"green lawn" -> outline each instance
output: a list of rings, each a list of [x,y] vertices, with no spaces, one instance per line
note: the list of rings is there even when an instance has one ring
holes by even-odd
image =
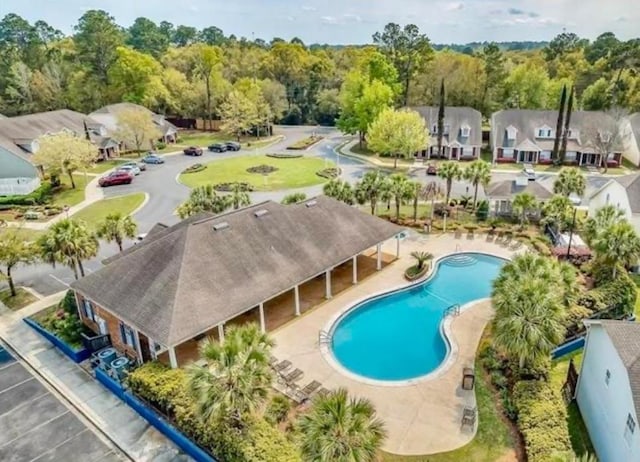
[[[15,311],[20,309],[38,300],[36,297],[26,290],[22,288],[17,288],[17,293],[15,297],[11,297],[9,289],[4,290],[0,292],[0,301],[10,309]]]
[[[5,233],[16,232],[22,239],[30,241],[34,241],[43,234],[43,231],[26,228],[2,227],[0,230],[0,234]]]
[[[95,229],[98,223],[102,221],[109,213],[119,212],[125,215],[129,215],[143,203],[145,197],[144,193],[135,193],[133,194],[125,195],[98,201],[81,210],[72,216],[73,219],[81,220],[87,223],[90,228]]]
[[[523,163],[498,163],[491,168],[502,170],[521,171],[523,167]],[[562,166],[557,166],[552,164],[546,165],[538,164],[533,166],[535,171],[540,173],[553,172],[557,172],[563,168]],[[633,172],[623,167],[616,168],[608,168],[606,175],[623,175],[633,173]],[[572,167],[575,168],[579,168],[583,173],[587,173],[590,171],[585,167]],[[568,167],[570,166],[563,166]]]
[[[513,443],[509,429],[502,417],[500,411],[495,404],[498,399],[494,397],[488,383],[488,376],[477,367],[476,372],[477,376],[476,385],[476,394],[479,420],[477,433],[474,439],[468,444],[456,450],[444,453],[422,456],[400,456],[383,452],[382,462],[457,462],[461,461],[486,462],[494,462],[506,454],[513,453],[514,449]],[[506,460],[515,460],[515,456],[511,459]]]
[[[84,200],[85,196],[84,190],[88,181],[92,181],[93,177],[88,175],[85,180],[85,175],[81,173],[73,174],[76,188],[72,190],[68,175],[63,175],[60,177],[61,183],[61,188],[52,196],[52,205],[65,206],[63,205],[73,206],[78,204]]]
[[[88,169],[87,172],[88,173],[100,174],[106,172],[106,171],[116,167],[126,161],[125,160],[113,159],[99,162],[95,164],[92,168]]]
[[[325,179],[315,174],[326,167],[333,167],[334,163],[313,157],[289,158],[281,159],[268,157],[264,155],[252,155],[209,162],[206,169],[200,172],[180,175],[180,182],[191,188],[208,184],[235,182],[245,182],[251,184],[257,191],[269,191],[305,187],[323,183]],[[278,170],[265,176],[261,174],[247,172],[248,168],[260,165],[268,165],[278,168]]]

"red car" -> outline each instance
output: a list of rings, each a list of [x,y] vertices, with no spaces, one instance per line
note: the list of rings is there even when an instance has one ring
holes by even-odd
[[[187,148],[183,151],[185,155],[196,156],[202,156],[203,154],[203,150],[198,147],[192,146]]]
[[[437,166],[434,164],[430,164],[427,166],[426,173],[428,175],[437,175]]]
[[[129,184],[132,182],[133,178],[131,174],[125,171],[115,171],[99,179],[99,184],[101,187],[105,187],[114,185]]]

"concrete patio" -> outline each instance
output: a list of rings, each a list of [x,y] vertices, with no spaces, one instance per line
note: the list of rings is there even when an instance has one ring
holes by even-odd
[[[435,377],[404,386],[376,386],[346,376],[327,362],[321,353],[318,338],[320,330],[324,329],[329,321],[344,309],[372,294],[408,285],[403,275],[405,269],[413,263],[410,253],[416,249],[431,252],[436,258],[457,251],[483,252],[510,259],[514,251],[486,240],[484,234],[471,239],[456,239],[453,235],[428,236],[413,234],[402,242],[400,258],[380,272],[376,273],[315,309],[292,321],[272,333],[276,343],[274,353],[280,361],[287,359],[304,371],[303,383],[318,379],[327,389],[346,387],[353,395],[370,399],[375,405],[378,415],[385,422],[388,433],[384,448],[388,452],[405,455],[431,454],[453,450],[470,442],[475,434],[475,428],[461,429],[461,419],[464,406],[475,407],[475,392],[461,390],[462,368],[474,364],[477,346],[485,326],[494,313],[489,300],[474,302],[452,319],[450,329],[452,342],[458,347],[445,369]],[[395,243],[388,243],[383,249],[384,253],[395,254]],[[523,246],[518,252],[527,251]]]

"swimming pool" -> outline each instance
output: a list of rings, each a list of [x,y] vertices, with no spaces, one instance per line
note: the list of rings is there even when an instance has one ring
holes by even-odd
[[[424,376],[438,368],[447,356],[450,346],[440,330],[445,310],[452,305],[460,305],[490,296],[492,283],[506,260],[480,253],[459,253],[439,260],[433,276],[427,280],[414,286],[378,296],[361,303],[339,318],[330,331],[331,341],[330,345],[334,358],[347,370],[362,377],[383,381],[402,381]]]

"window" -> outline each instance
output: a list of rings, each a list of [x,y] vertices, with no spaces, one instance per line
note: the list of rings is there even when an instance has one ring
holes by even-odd
[[[515,127],[511,126],[510,126],[506,128],[507,135],[507,139],[510,140],[515,140],[516,138],[517,130]]]
[[[465,125],[461,127],[461,136],[464,137],[468,137],[470,134],[470,127]]]
[[[607,369],[606,371],[605,378],[605,384],[608,386],[610,382],[611,375],[610,370]]]
[[[431,134],[437,134],[438,130],[437,129],[437,124],[433,124],[431,132],[433,133]]]
[[[450,126],[448,125],[444,125],[443,128],[443,135],[445,135],[449,134]]]
[[[606,198],[606,204],[608,204],[610,200],[610,193],[607,193]],[[608,370],[607,372],[609,372]]]
[[[94,322],[96,322],[96,317],[95,312],[92,305],[90,301],[86,299],[83,299],[83,309],[84,313],[83,313],[86,318]]]
[[[121,339],[123,344],[135,349],[136,345],[134,331],[130,327],[123,323],[120,323],[120,329]]]
[[[630,445],[635,431],[636,424],[631,414],[629,413],[627,418],[625,431],[624,433],[624,437],[627,443]]]

